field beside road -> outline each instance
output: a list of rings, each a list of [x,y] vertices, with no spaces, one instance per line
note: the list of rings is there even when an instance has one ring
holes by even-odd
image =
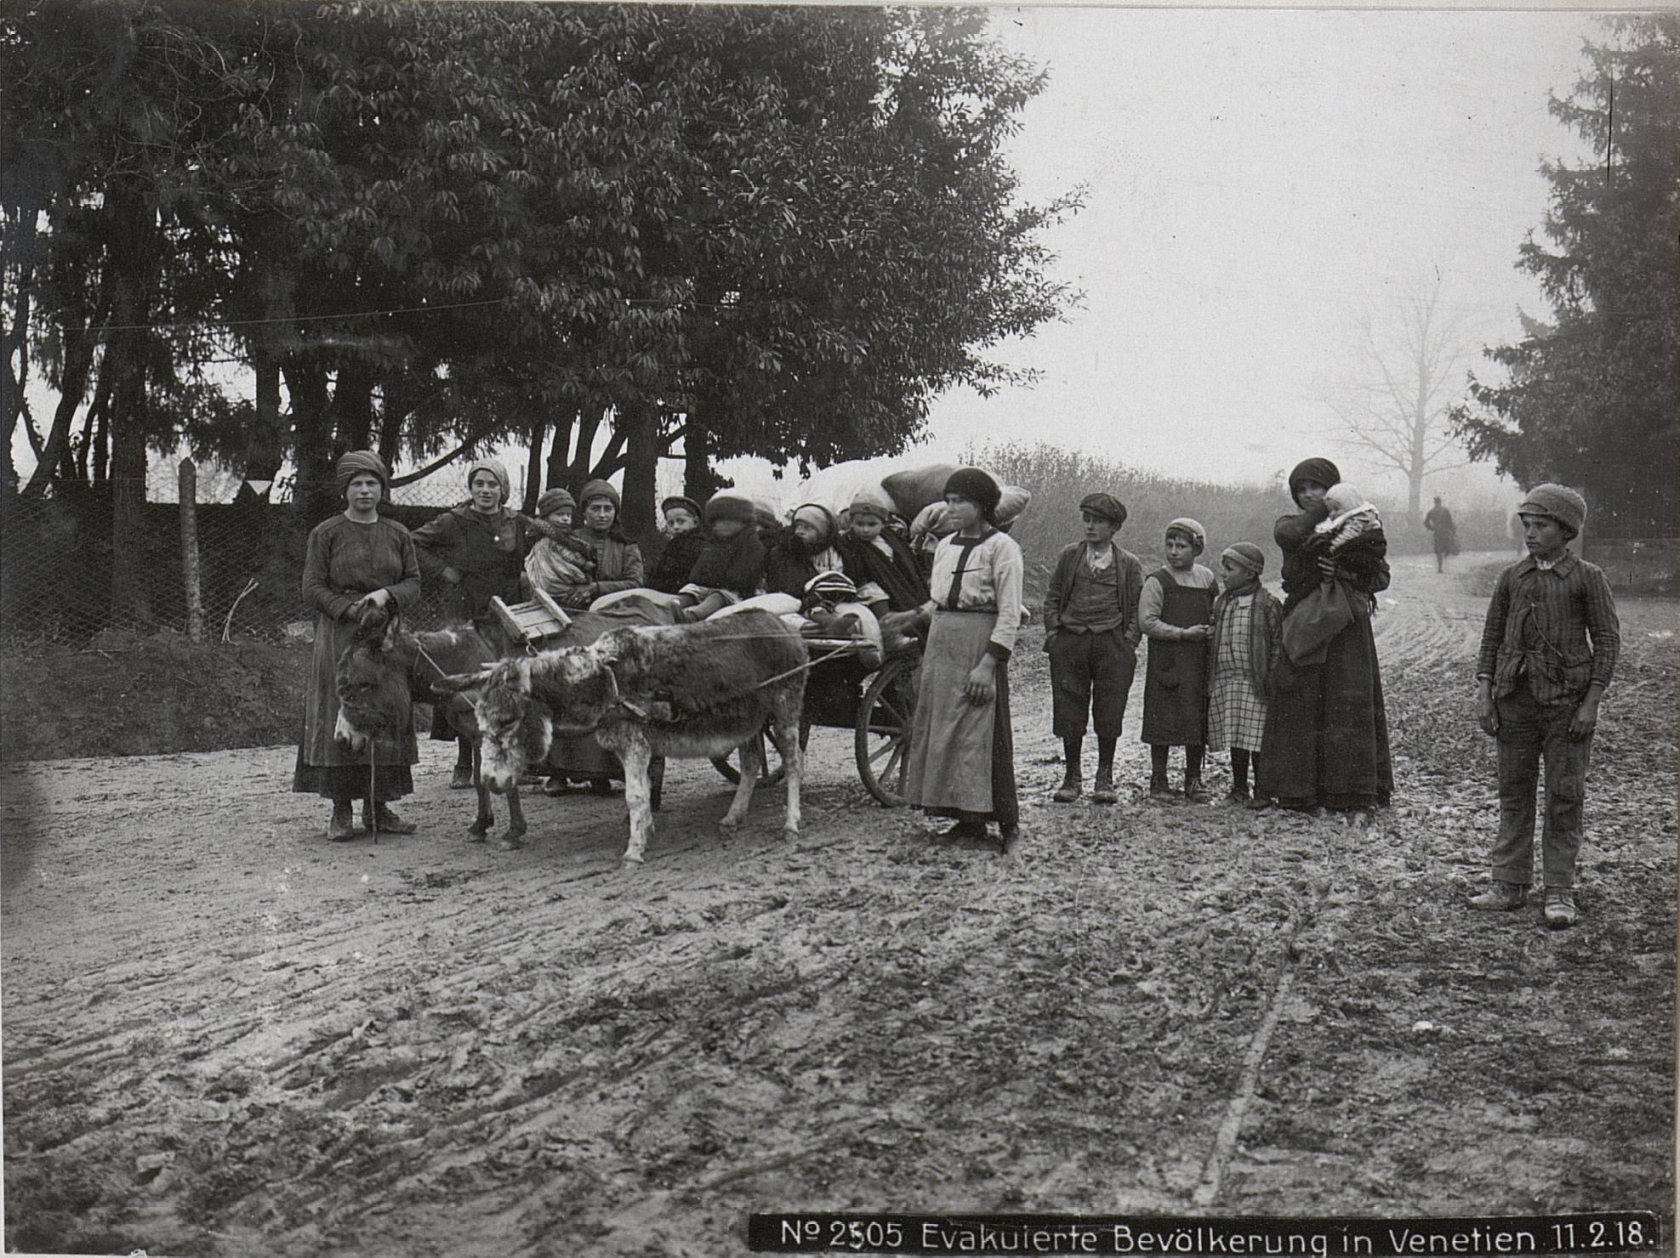
[[[1604,709],[1589,782],[1578,928],[1548,933],[1535,912],[1472,915],[1496,821],[1492,743],[1474,728],[1474,654],[1497,556],[1465,556],[1440,577],[1428,558],[1400,559],[1376,623],[1396,759],[1397,801],[1370,824],[1146,800],[1135,687],[1115,808],[1049,803],[1060,769],[1039,638],[1029,631],[1011,669],[1025,838],[1016,857],[935,839],[917,814],[880,810],[858,784],[846,733],[813,733],[802,836],[781,840],[779,790],[763,790],[738,837],[717,835],[729,788],[707,764],[672,764],[646,867],[621,874],[622,799],[534,799],[530,846],[515,854],[466,843],[471,797],[445,789],[452,748],[423,742],[409,838],[327,845],[323,801],[288,794],[294,748],[52,761],[6,767],[1,925],[7,1251],[231,1255],[739,1255],[750,1210],[1038,1211],[1419,1216],[1672,1208],[1677,656],[1673,602],[1623,603],[1624,659]]]

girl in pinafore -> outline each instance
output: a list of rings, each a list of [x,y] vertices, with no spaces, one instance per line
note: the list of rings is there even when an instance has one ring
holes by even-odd
[[[1205,529],[1194,519],[1178,518],[1167,524],[1164,542],[1167,563],[1143,581],[1139,610],[1140,628],[1149,641],[1145,689],[1142,740],[1151,746],[1152,768],[1149,790],[1152,798],[1171,798],[1167,766],[1171,746],[1185,747],[1185,796],[1198,803],[1208,799],[1200,777],[1207,739],[1208,641],[1211,635],[1211,610],[1218,583],[1210,570],[1193,561],[1206,547]]]
[[[1250,801],[1249,770],[1257,765],[1267,714],[1266,683],[1282,651],[1282,607],[1276,598],[1260,583],[1266,559],[1258,545],[1240,541],[1224,551],[1221,558],[1225,586],[1213,604],[1211,651],[1212,683],[1209,710],[1208,744],[1212,749],[1230,748],[1232,783],[1226,798],[1237,804]]]
[[[955,818],[949,837],[984,838],[988,820],[996,823],[1006,853],[1018,838],[1019,808],[1014,770],[1007,665],[1020,629],[1024,563],[1019,545],[995,525],[1001,489],[993,478],[979,469],[961,468],[947,480],[944,497],[957,530],[939,543],[929,583],[933,598],[909,616],[928,628],[906,768],[908,801],[930,815]]]

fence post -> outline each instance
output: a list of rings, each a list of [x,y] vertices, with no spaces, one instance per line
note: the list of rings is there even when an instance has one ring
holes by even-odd
[[[179,502],[182,555],[182,565],[187,611],[187,632],[190,642],[200,643],[203,636],[203,610],[201,589],[196,509],[196,466],[190,457],[182,460],[179,466]]]

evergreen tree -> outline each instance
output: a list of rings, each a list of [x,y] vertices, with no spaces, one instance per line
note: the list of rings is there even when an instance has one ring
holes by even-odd
[[[1475,458],[1490,459],[1525,486],[1548,480],[1579,486],[1586,494],[1600,535],[1665,536],[1680,534],[1674,483],[1680,423],[1680,212],[1680,14],[1667,13],[1609,19],[1609,38],[1586,46],[1591,69],[1567,98],[1553,98],[1552,113],[1586,140],[1596,157],[1578,166],[1548,161],[1541,169],[1553,187],[1542,241],[1529,236],[1516,265],[1537,277],[1553,310],[1549,321],[1524,316],[1524,339],[1486,352],[1507,371],[1505,384],[1471,383],[1475,406],[1456,409],[1453,422]]]

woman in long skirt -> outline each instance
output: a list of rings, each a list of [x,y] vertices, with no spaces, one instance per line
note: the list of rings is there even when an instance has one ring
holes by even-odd
[[[1279,518],[1273,534],[1283,553],[1284,628],[1323,581],[1338,580],[1348,586],[1355,615],[1329,642],[1324,662],[1300,665],[1283,658],[1268,680],[1269,702],[1254,794],[1291,808],[1359,812],[1390,803],[1393,778],[1382,686],[1370,617],[1375,595],[1389,586],[1389,570],[1380,546],[1329,558],[1310,546],[1316,525],[1328,516],[1323,497],[1340,479],[1340,471],[1327,459],[1308,459],[1291,471],[1288,485],[1300,512]]]
[[[906,766],[907,800],[929,815],[956,819],[947,836],[984,838],[986,822],[996,822],[1005,852],[1018,838],[1019,806],[1014,771],[1007,666],[1020,626],[1024,563],[1019,544],[995,526],[1001,490],[994,478],[979,469],[963,468],[952,474],[945,487],[945,503],[958,528],[938,544],[929,585],[934,597],[916,615],[929,627]]]
[[[379,515],[378,506],[390,483],[383,460],[369,450],[346,454],[337,467],[337,483],[347,508],[315,527],[308,538],[302,588],[304,602],[315,614],[315,634],[303,730],[292,790],[330,798],[334,805],[326,837],[338,843],[354,837],[353,800],[364,800],[364,825],[386,833],[412,833],[416,827],[390,811],[387,802],[412,793],[412,766],[419,757],[411,718],[393,739],[377,738],[367,754],[372,762],[339,746],[332,734],[340,711],[335,676],[338,660],[351,641],[361,613],[368,606],[410,607],[418,601],[422,587],[414,540],[402,524]]]

